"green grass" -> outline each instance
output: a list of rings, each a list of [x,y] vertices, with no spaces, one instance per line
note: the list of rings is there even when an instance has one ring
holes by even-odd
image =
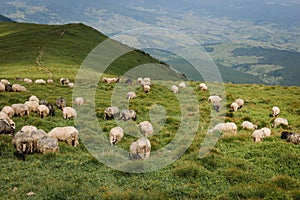
[[[17,159],[14,155],[15,150],[11,143],[11,137],[6,135],[0,135],[0,186],[0,199],[130,199],[278,199],[300,199],[299,189],[300,179],[299,173],[300,157],[300,147],[280,139],[280,133],[286,128],[280,127],[273,128],[271,137],[264,139],[262,143],[254,143],[251,137],[252,131],[238,129],[238,135],[223,135],[208,155],[200,160],[199,155],[199,149],[205,137],[210,120],[211,114],[225,120],[234,122],[239,126],[243,120],[249,120],[259,125],[270,127],[274,118],[269,117],[272,106],[279,106],[281,110],[280,116],[288,119],[290,124],[289,131],[300,132],[299,118],[300,114],[300,87],[292,87],[269,86],[254,84],[226,84],[226,111],[218,114],[211,110],[211,106],[207,101],[210,92],[197,90],[199,82],[190,82],[194,92],[189,94],[196,96],[200,112],[199,123],[194,140],[184,154],[174,162],[167,166],[156,171],[144,173],[129,173],[115,170],[100,162],[90,154],[80,140],[81,145],[77,147],[71,147],[63,142],[59,143],[60,149],[59,153],[43,155],[39,154],[28,155],[25,162]],[[150,138],[153,152],[167,145],[175,136],[181,123],[180,103],[169,89],[159,84],[154,84],[149,94],[145,94],[139,86],[136,90],[137,98],[130,101],[129,107],[135,109],[138,115],[138,120],[134,124],[144,120],[150,120],[152,115],[157,118],[165,111],[166,117],[159,120],[166,121],[162,128],[158,122],[154,128],[161,131]],[[67,100],[68,105],[72,105],[72,89],[58,83],[59,77],[65,76],[74,81],[80,63],[70,64],[74,61],[67,56],[52,67],[54,60],[45,62],[45,69],[53,69],[52,74],[56,84],[50,85],[24,84],[29,92],[16,93],[0,92],[0,107],[26,101],[32,94],[41,99],[45,99],[52,103],[60,96],[64,96]],[[47,79],[49,74],[39,71],[37,66],[28,59],[23,58],[15,61],[21,63],[22,68],[18,68],[15,64],[13,56],[1,56],[1,61],[4,67],[0,72],[0,77],[8,78],[11,83],[23,83],[14,79],[17,73],[17,77],[42,78]],[[110,129],[117,124],[114,120],[107,121],[103,120],[103,111],[111,102],[111,96],[118,85],[114,84],[108,85],[100,82],[96,85],[95,112],[99,124],[107,136]],[[48,132],[54,127],[59,126],[74,125],[74,120],[63,120],[61,111],[56,108],[56,116],[41,119],[34,112],[31,116],[19,117],[12,117],[16,124],[16,129],[20,130],[22,126],[31,124]],[[125,137],[116,145],[127,152],[132,141],[137,139],[131,134],[135,133],[134,127],[125,127]],[[246,101],[243,108],[234,113],[229,112],[229,104],[237,98],[242,98]],[[191,112],[196,109],[192,105],[186,108]],[[33,191],[33,196],[27,197],[26,193]],[[137,163],[137,168],[142,164]],[[113,73],[107,76],[115,76]]]

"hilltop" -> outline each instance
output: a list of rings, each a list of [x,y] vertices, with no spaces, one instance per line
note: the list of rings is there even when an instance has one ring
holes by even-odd
[[[0,14],[0,22],[15,22],[9,18],[5,16]]]

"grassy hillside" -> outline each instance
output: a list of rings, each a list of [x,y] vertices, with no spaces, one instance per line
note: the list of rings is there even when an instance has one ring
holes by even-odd
[[[28,155],[25,162],[17,159],[14,155],[15,150],[11,143],[11,137],[7,135],[0,135],[0,199],[24,199],[28,198],[41,199],[263,199],[300,199],[299,189],[300,181],[299,173],[300,157],[300,150],[299,145],[295,145],[280,139],[280,133],[284,130],[300,132],[299,118],[300,114],[300,87],[265,86],[258,84],[225,84],[226,94],[226,110],[219,113],[214,112],[207,100],[210,95],[209,91],[198,91],[198,82],[190,82],[193,91],[189,93],[192,97],[196,97],[199,110],[199,125],[192,143],[184,154],[172,164],[156,171],[140,174],[128,173],[115,170],[98,161],[90,154],[81,140],[79,147],[72,147],[60,141],[60,152],[56,154],[38,154]],[[0,92],[0,109],[6,105],[25,102],[31,95],[36,95],[40,99],[44,99],[53,104],[57,98],[62,96],[67,99],[67,104],[72,106],[73,91],[70,87],[60,85],[57,80],[62,76],[74,80],[81,61],[90,50],[85,44],[92,48],[96,45],[92,37],[101,41],[99,33],[82,25],[49,26],[35,25],[16,24],[14,28],[5,23],[0,25],[1,65],[0,78],[7,78],[10,82],[23,84],[28,90],[27,92]],[[106,137],[117,122],[113,120],[107,121],[103,119],[104,109],[111,104],[112,97],[118,85],[127,90],[136,90],[137,98],[130,101],[129,106],[137,111],[138,119],[133,125],[145,120],[165,122],[162,127],[158,122],[154,127],[156,134],[150,137],[153,152],[162,148],[171,142],[174,138],[181,125],[182,115],[179,99],[167,88],[155,81],[150,93],[146,95],[135,80],[132,86],[112,84],[108,85],[102,82],[92,86],[96,90],[95,101],[95,115]],[[276,105],[281,108],[280,116],[289,119],[290,128],[280,126],[272,129],[272,135],[259,143],[254,143],[251,137],[252,131],[242,130],[239,126],[237,135],[223,134],[210,153],[205,158],[199,159],[199,150],[204,139],[212,116],[225,121],[235,122],[238,126],[245,120],[249,120],[261,127],[270,127],[274,119],[269,116],[271,108]],[[33,125],[48,132],[54,127],[61,126],[74,125],[74,120],[63,120],[61,111],[56,108],[56,116],[42,119],[34,112],[31,116],[13,117],[18,132],[23,125]],[[124,126],[126,136],[116,145],[128,152],[130,144],[137,139],[132,134],[136,129]],[[14,78],[16,77],[41,78],[47,79],[51,75],[56,83],[47,85],[27,84]],[[129,67],[128,63],[140,62],[140,56],[143,52],[136,51],[131,56],[132,61],[122,57],[114,63],[116,67],[122,64]],[[242,98],[246,101],[243,108],[234,113],[230,112],[229,106],[236,98]],[[29,32],[34,33],[36,40],[32,39],[28,33],[22,42],[17,35],[24,34],[24,29],[27,25]],[[44,55],[39,63],[35,62],[41,46],[45,48]],[[61,29],[66,29],[66,39],[59,38],[58,34]],[[109,75],[114,76],[122,71],[112,67]],[[15,51],[5,52],[10,48],[9,44],[14,44]],[[46,42],[42,40],[48,34],[53,37]],[[21,45],[17,45],[16,40],[20,44],[26,44],[28,51]],[[72,47],[74,36],[78,45]],[[34,192],[33,196],[27,197],[28,192]],[[149,58],[141,61],[143,63],[153,58]],[[137,162],[137,167],[142,167],[141,163]],[[170,81],[169,85],[179,83]],[[107,139],[107,148],[109,151],[109,143]],[[9,38],[15,38],[13,43]],[[188,109],[193,110],[192,104]]]

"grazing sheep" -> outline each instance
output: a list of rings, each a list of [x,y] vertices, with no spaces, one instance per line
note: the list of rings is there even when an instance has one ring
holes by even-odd
[[[13,117],[15,113],[13,108],[10,106],[4,106],[1,111],[2,113],[3,111],[6,115],[7,113],[7,115],[9,118]]]
[[[213,101],[212,104],[212,108],[217,112],[219,112],[221,108],[222,104],[221,102],[217,101]]]
[[[300,134],[298,133],[296,133],[284,131],[281,133],[281,139],[286,139],[288,143],[289,142],[290,142],[294,144],[299,144],[300,142]]]
[[[21,130],[22,131],[28,134],[31,134],[33,132],[38,131],[37,127],[35,126],[30,125],[26,125],[22,127]]]
[[[6,79],[1,79],[0,83],[1,82],[3,85],[7,85],[11,83]]]
[[[137,95],[136,94],[134,91],[131,91],[127,93],[127,98],[128,100],[136,98]]]
[[[149,140],[147,138],[143,137],[144,138],[141,138],[136,141],[131,143],[130,148],[129,158],[132,160],[139,159],[146,159],[150,157],[151,148],[151,144]]]
[[[216,101],[221,102],[222,100],[222,98],[218,96],[211,96],[208,98],[208,102],[218,102]]]
[[[57,140],[51,137],[46,135],[46,136],[43,137],[38,140],[37,145],[37,152],[39,152],[43,154],[48,153],[54,153],[59,151],[59,148]]]
[[[47,106],[49,110],[49,116],[55,116],[55,112],[54,105],[49,103],[48,103],[44,106]]]
[[[38,109],[39,105],[38,101],[27,101],[23,104],[26,106],[27,106],[28,110],[28,114],[29,116],[31,112],[38,112],[39,110]]]
[[[228,123],[220,123],[214,126],[209,132],[218,132],[216,131],[227,132],[232,133],[236,135],[237,133],[237,128],[236,124],[231,122],[226,122]]]
[[[272,123],[272,128],[274,128],[279,125],[281,124],[287,126],[288,126],[288,120],[284,118],[276,118],[274,121],[273,125]]]
[[[56,104],[59,109],[63,110],[63,108],[67,106],[67,102],[65,98],[61,97],[56,100]]]
[[[264,137],[264,133],[260,128],[259,130],[255,130],[252,134],[251,136],[254,140],[254,142],[261,142]]]
[[[273,117],[277,117],[280,112],[280,111],[279,107],[275,106],[273,107],[272,108],[272,115]]]
[[[0,114],[0,120],[6,121],[8,125],[9,124],[14,130],[15,128],[15,124],[13,120],[11,119],[10,118],[7,114],[1,111]]]
[[[77,117],[77,113],[75,109],[71,107],[66,107],[64,108],[63,109],[63,117],[64,119],[68,119]]]
[[[5,91],[10,92],[14,91],[12,89],[12,85],[11,84],[7,84],[6,86],[5,84]]]
[[[271,130],[269,128],[265,127],[264,127],[260,129],[264,132],[264,136],[267,137],[271,136]]]
[[[1,83],[0,84],[0,91],[5,91],[5,85]]]
[[[84,99],[81,97],[76,97],[74,101],[74,104],[79,105],[85,104],[84,103]]]
[[[70,83],[69,79],[67,78],[60,78],[60,84],[63,85]]]
[[[150,91],[150,85],[143,85],[144,92],[147,93]]]
[[[73,88],[74,87],[74,83],[71,82],[67,84],[70,88]]]
[[[233,102],[230,106],[231,110],[234,112],[236,112],[237,111],[239,106],[238,105],[236,102]]]
[[[114,83],[119,83],[121,79],[119,78],[103,78],[104,82],[109,83],[107,84]]]
[[[175,94],[179,93],[179,88],[175,85],[174,84],[171,88],[171,91]]]
[[[12,140],[12,143],[15,148],[20,155],[21,155],[23,160],[25,161],[25,155],[28,154],[32,154],[34,152],[33,141],[33,136],[32,138],[31,134],[28,134],[22,131],[18,131],[14,136]]]
[[[35,101],[39,103],[39,99],[34,95],[32,95],[29,99],[29,101]]]
[[[48,107],[44,105],[39,105],[38,108],[38,113],[42,119],[43,118],[49,116],[50,112]]]
[[[32,80],[28,78],[24,78],[23,81],[28,84],[30,84],[34,82]]]
[[[207,85],[204,83],[200,83],[199,85],[199,89],[204,91],[208,89]]]
[[[118,142],[124,137],[124,132],[122,128],[120,127],[115,127],[111,129],[109,133],[109,137],[111,146],[113,146]]]
[[[143,121],[142,123],[141,121],[138,125],[138,127],[143,135],[146,137],[149,135],[151,135],[155,132],[154,131],[152,124],[148,121]]]
[[[244,121],[243,123],[242,121],[241,127],[244,129],[250,130],[254,130],[258,128],[257,125],[255,125],[252,123],[248,121]]]
[[[104,112],[104,119],[112,119],[116,117],[120,117],[120,112],[118,108],[116,107],[107,107]]]
[[[22,117],[27,114],[28,114],[28,107],[23,104],[13,104],[10,106],[14,109],[15,115],[18,115]]]
[[[13,84],[12,87],[12,91],[15,92],[24,92],[28,90],[23,86],[19,84]]]
[[[79,138],[79,133],[77,129],[75,127],[71,126],[68,126],[64,127],[56,127],[51,130],[48,134],[49,136],[58,140],[59,141],[64,141],[68,144],[74,146],[80,145],[79,144],[78,140]]]
[[[0,119],[0,134],[9,134],[13,135],[14,131],[15,131],[14,127],[10,126],[12,125],[10,124],[5,120]]]
[[[131,119],[135,121],[137,118],[136,112],[134,110],[130,109],[131,110],[123,110],[121,113],[121,117],[119,118],[125,121],[129,120]]]
[[[34,83],[39,84],[46,84],[46,81],[42,79],[38,79],[34,81],[36,82]]]
[[[143,78],[141,77],[140,77],[137,79],[138,83],[142,83]]]
[[[180,84],[179,82],[179,88],[184,89],[186,88],[186,86],[185,82],[181,82]]]
[[[33,139],[33,150],[34,152],[38,152],[37,144],[40,139],[48,135],[46,133],[44,130],[40,129],[36,131],[34,131],[30,133]]]
[[[48,101],[43,99],[39,101],[40,106],[41,105],[45,105],[48,104]]]
[[[148,78],[144,78],[141,82],[142,86],[148,85],[151,86],[151,79],[147,77]]]
[[[55,82],[51,79],[48,79],[47,82],[49,84],[53,84]]]
[[[236,99],[236,101],[235,101],[238,105],[238,109],[242,108],[244,104],[244,100],[242,99]]]

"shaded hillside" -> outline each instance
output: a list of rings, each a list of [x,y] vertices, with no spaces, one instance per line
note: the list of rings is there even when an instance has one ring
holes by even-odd
[[[0,14],[0,22],[15,22],[9,18],[5,16]]]

